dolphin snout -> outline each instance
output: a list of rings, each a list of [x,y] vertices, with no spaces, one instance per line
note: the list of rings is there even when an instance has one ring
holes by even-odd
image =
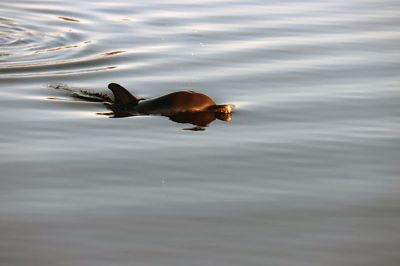
[[[232,113],[234,105],[228,104],[224,104],[226,105],[217,105],[213,106],[213,111],[216,113],[221,113],[228,114]]]

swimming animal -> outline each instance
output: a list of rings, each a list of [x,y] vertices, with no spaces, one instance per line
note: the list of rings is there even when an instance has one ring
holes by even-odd
[[[207,95],[191,91],[179,91],[158,97],[149,99],[139,98],[131,94],[130,92],[120,85],[115,83],[109,83],[108,88],[113,92],[114,98],[114,108],[123,111],[134,114],[155,115],[162,115],[167,116],[182,113],[192,113],[199,112],[218,113],[227,114],[232,113],[232,105],[226,104],[222,105],[218,105],[209,97]]]
[[[172,121],[180,123],[189,123],[198,126],[197,128],[192,128],[192,130],[200,130],[216,119],[227,121],[231,121],[231,114],[233,110],[233,105],[227,104],[221,105],[217,105],[214,100],[204,94],[191,91],[179,91],[155,98],[146,99],[137,97],[132,94],[126,89],[120,85],[115,83],[111,83],[107,86],[112,92],[114,96],[114,101],[108,106],[114,113],[114,117],[121,117],[143,115],[160,115],[168,117]]]
[[[147,99],[137,97],[132,94],[126,89],[120,85],[115,83],[109,83],[108,88],[112,91],[114,98],[110,97],[108,94],[88,91],[83,89],[71,88],[62,84],[56,84],[51,87],[57,89],[61,89],[67,92],[74,98],[88,102],[97,102],[105,104],[112,112],[96,113],[100,115],[106,115],[110,117],[117,118],[133,116],[152,115],[159,115],[168,117],[172,121],[179,123],[189,123],[197,127],[187,129],[194,130],[204,130],[208,124],[217,119],[225,121],[230,121],[232,116],[233,106],[229,104],[217,105],[214,100],[204,94],[191,91],[179,91],[164,95],[159,97]]]

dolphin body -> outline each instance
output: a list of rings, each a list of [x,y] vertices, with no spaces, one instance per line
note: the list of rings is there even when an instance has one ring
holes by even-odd
[[[109,83],[108,88],[113,92],[114,98],[114,102],[110,105],[110,109],[114,112],[114,117],[121,117],[143,115],[160,115],[169,117],[173,121],[180,123],[190,123],[202,127],[206,126],[217,118],[221,120],[228,121],[231,119],[231,114],[233,110],[233,106],[228,104],[222,105],[218,105],[209,97],[207,95],[191,91],[179,91],[155,98],[146,99],[137,97],[131,94],[130,92],[120,85],[115,83]]]
[[[191,91],[179,91],[158,97],[149,99],[139,98],[133,95],[127,90],[120,85],[115,83],[109,83],[108,88],[113,92],[114,98],[114,108],[124,111],[147,115],[163,115],[167,116],[180,113],[193,112],[207,112],[228,114],[232,112],[232,105],[218,105],[209,97],[203,94]]]
[[[113,98],[107,94],[88,91],[83,89],[76,89],[60,84],[50,86],[56,89],[62,89],[69,93],[74,98],[87,102],[93,102],[102,103],[113,112],[99,112],[98,115],[105,115],[114,118],[118,118],[134,116],[153,115],[159,115],[164,116],[175,122],[196,125],[192,128],[183,128],[186,130],[204,130],[212,122],[217,119],[230,122],[234,105],[227,104],[225,105],[217,105],[209,96],[191,91],[178,91],[159,97],[147,99],[139,98],[133,95],[127,90],[120,85],[111,82],[108,87],[113,93]],[[49,97],[50,100],[57,100],[57,98]]]

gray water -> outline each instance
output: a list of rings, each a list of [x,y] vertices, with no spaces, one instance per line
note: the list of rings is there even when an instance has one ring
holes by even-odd
[[[67,266],[190,265],[247,266],[260,265],[293,266],[400,265],[400,133],[400,2],[391,0],[280,1],[258,0],[251,1],[219,0],[191,1],[178,0],[156,1],[89,1],[71,0],[26,1],[2,0],[0,7],[0,266]],[[219,103],[235,104],[231,122],[215,121],[203,131],[182,130],[192,125],[176,123],[161,115],[112,119],[96,113],[108,112],[103,104],[82,101],[55,87],[61,85],[70,88],[106,93],[109,82],[118,82],[140,97],[154,97],[177,90],[193,90],[207,94]]]

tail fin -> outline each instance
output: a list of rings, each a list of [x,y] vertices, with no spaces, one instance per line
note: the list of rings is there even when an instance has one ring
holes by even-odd
[[[115,83],[109,83],[108,88],[113,92],[114,96],[114,104],[118,107],[136,106],[138,103],[140,99],[131,94],[131,93],[120,85]]]

